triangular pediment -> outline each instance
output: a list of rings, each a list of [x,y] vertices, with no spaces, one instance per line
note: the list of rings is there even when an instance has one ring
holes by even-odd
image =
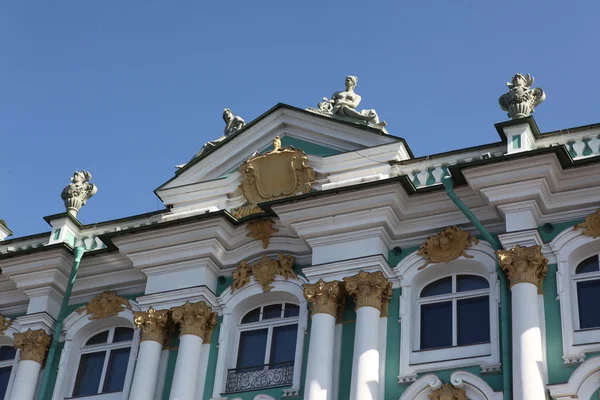
[[[167,206],[193,205],[210,210],[228,208],[218,201],[212,207],[208,199],[228,193],[228,198],[236,197],[240,193],[235,193],[241,177],[238,171],[240,165],[253,156],[264,153],[273,149],[273,139],[279,135],[283,147],[291,146],[307,153],[309,162],[320,164],[319,159],[372,147],[396,143],[405,147],[403,139],[385,133],[381,129],[345,121],[341,121],[283,104],[278,105],[248,124],[239,131],[223,140],[215,147],[189,161],[183,168],[179,169],[174,177],[154,191]]]

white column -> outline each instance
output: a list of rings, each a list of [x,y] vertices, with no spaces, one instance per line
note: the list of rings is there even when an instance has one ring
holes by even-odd
[[[513,341],[513,399],[518,400],[546,400],[543,376],[543,365],[542,342],[540,322],[538,311],[538,289],[536,285],[528,282],[516,283],[512,288],[512,319]]]
[[[37,386],[37,382],[40,374],[41,366],[39,362],[31,360],[21,360],[18,364],[16,375],[10,397],[10,400],[33,400]]]
[[[143,340],[140,345],[133,381],[130,392],[129,400],[149,400],[154,399],[160,361],[163,345],[157,341],[151,340]]]
[[[379,328],[380,310],[374,307],[366,306],[356,309],[356,321],[353,360],[353,374],[354,378],[351,383],[351,387],[350,400],[374,400],[379,398]]]
[[[309,351],[307,364],[304,400],[332,400],[333,382],[334,351],[336,319],[333,315],[326,313],[313,314],[311,329]]]
[[[203,340],[201,337],[191,334],[187,334],[180,337],[180,342],[173,379],[169,400],[195,400],[196,391]]]

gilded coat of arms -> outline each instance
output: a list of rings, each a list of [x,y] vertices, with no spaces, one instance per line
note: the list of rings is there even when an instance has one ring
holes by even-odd
[[[474,258],[464,252],[472,243],[476,244],[479,242],[477,238],[470,235],[470,233],[456,226],[448,228],[436,235],[430,236],[427,240],[421,247],[417,254],[422,256],[426,259],[426,263],[419,268],[419,270],[424,268],[428,265],[434,263],[448,262],[462,256],[466,258]]]
[[[301,193],[308,193],[312,187],[312,183],[315,179],[315,172],[308,164],[307,156],[303,151],[289,146],[281,149],[281,141],[278,135],[273,142],[274,149],[267,153],[250,158],[241,165],[239,170],[243,177],[241,187],[244,195],[250,204],[255,204],[284,197],[291,196]]]
[[[294,257],[289,255],[279,254],[277,260],[268,257],[263,255],[261,259],[251,266],[247,262],[243,261],[238,265],[233,273],[233,282],[231,286],[232,293],[236,290],[240,289],[250,282],[250,278],[253,276],[255,280],[262,286],[263,292],[268,292],[274,287],[270,285],[275,281],[276,274],[282,276],[285,280],[292,279],[297,279],[297,275],[293,269],[295,261]]]

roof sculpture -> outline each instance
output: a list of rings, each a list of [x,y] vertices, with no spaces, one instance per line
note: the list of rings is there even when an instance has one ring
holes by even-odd
[[[502,109],[508,112],[508,116],[514,120],[526,117],[534,112],[534,108],[540,104],[545,100],[546,96],[543,90],[539,88],[531,88],[534,82],[534,78],[528,74],[525,76],[517,72],[513,77],[510,82],[505,83],[510,90],[499,98],[499,103]]]

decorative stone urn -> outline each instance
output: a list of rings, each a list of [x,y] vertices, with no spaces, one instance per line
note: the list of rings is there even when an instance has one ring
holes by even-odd
[[[528,74],[524,76],[518,72],[506,85],[510,90],[499,98],[499,102],[501,109],[508,112],[508,116],[514,120],[526,117],[534,112],[534,108],[545,100],[546,96],[543,90],[539,88],[531,88],[535,79]]]
[[[64,188],[61,194],[61,198],[63,199],[67,212],[73,216],[76,217],[81,207],[85,205],[87,200],[93,196],[97,191],[97,187],[93,184],[88,182],[92,176],[88,171],[83,170],[81,171],[76,171],[71,179],[71,183]]]

